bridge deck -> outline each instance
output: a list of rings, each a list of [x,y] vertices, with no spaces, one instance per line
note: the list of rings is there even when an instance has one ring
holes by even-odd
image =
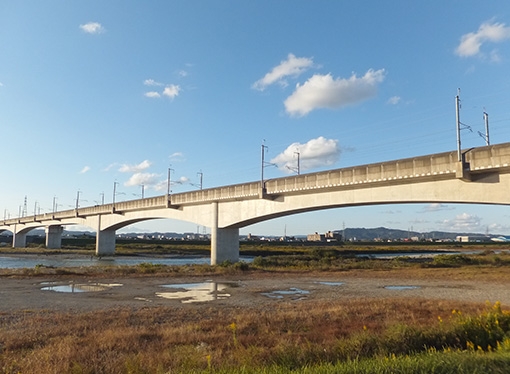
[[[447,178],[456,178],[461,166],[457,159],[457,151],[448,152],[398,160],[285,177],[273,179],[265,181],[265,196],[311,192],[317,192],[322,189],[341,188],[353,188],[368,187],[376,183],[393,183],[400,180],[418,182],[420,178],[425,180]],[[154,197],[94,206],[5,220],[0,225],[5,226],[35,222],[55,221],[78,216],[82,217],[115,212],[124,212],[167,207],[167,195]],[[170,197],[171,207],[209,203],[215,201],[256,199],[262,197],[260,181],[173,194]],[[464,160],[464,168],[468,168],[471,173],[482,173],[492,171],[510,170],[510,142],[495,145],[470,149],[463,152]]]

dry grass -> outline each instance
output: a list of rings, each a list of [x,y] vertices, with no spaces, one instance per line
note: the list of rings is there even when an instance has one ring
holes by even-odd
[[[0,372],[5,373],[141,373],[166,373],[173,370],[207,369],[207,355],[211,357],[213,367],[260,366],[281,361],[282,354],[291,347],[299,346],[311,352],[320,350],[322,359],[329,357],[322,352],[338,344],[339,340],[348,338],[367,330],[375,335],[393,325],[405,323],[415,326],[429,326],[437,324],[438,315],[449,316],[452,309],[473,313],[483,310],[483,305],[461,304],[457,302],[395,299],[340,301],[317,303],[305,302],[267,306],[262,309],[248,308],[150,308],[139,310],[119,309],[86,313],[22,312],[11,314],[0,314]]]

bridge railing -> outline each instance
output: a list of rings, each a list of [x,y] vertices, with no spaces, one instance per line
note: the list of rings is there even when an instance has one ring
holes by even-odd
[[[172,194],[170,198],[172,205],[177,205],[189,203],[213,201],[237,198],[255,197],[259,195],[260,189],[260,183],[255,182],[241,184],[207,189],[182,193]]]
[[[117,202],[115,204],[115,211],[121,211],[138,210],[154,208],[161,207],[166,207],[166,195],[162,195],[164,196],[159,196],[141,199],[127,201]]]
[[[373,164],[351,167],[320,172],[274,179],[265,182],[267,193],[278,193],[320,188],[335,187],[345,185],[359,184],[389,180],[425,176],[448,173],[454,173],[458,166],[456,160],[456,152],[449,152],[447,153]]]
[[[510,166],[510,147],[508,143],[500,144],[487,147],[473,149],[473,150],[466,153],[466,161],[470,163],[470,169],[475,170],[491,168],[497,168],[506,167]]]

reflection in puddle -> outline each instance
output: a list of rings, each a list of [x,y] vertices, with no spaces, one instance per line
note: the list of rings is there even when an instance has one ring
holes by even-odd
[[[296,288],[289,288],[289,290],[279,290],[266,293],[261,293],[261,295],[269,297],[269,298],[282,299],[286,296],[290,296],[291,300],[301,300],[306,298],[307,297],[302,295],[306,295],[310,293],[309,291],[303,290]]]
[[[153,301],[147,298],[140,297],[136,297],[133,299],[141,301],[151,302]]]
[[[386,286],[383,288],[391,290],[403,290],[418,289],[421,287],[417,286]]]
[[[219,283],[208,281],[210,282],[197,283],[164,285],[161,287],[186,290],[185,291],[157,292],[156,296],[168,299],[179,300],[183,303],[202,302],[218,300],[222,300],[230,297],[230,294],[222,292],[229,287],[235,287],[239,285],[232,283]]]
[[[314,283],[325,285],[334,286],[338,286],[346,284],[343,282],[332,282],[322,281],[318,281]]]
[[[122,284],[112,283],[114,284],[91,283],[77,284],[73,283],[64,285],[55,285],[59,282],[41,282],[41,285],[50,285],[40,289],[46,291],[50,291],[66,293],[73,293],[94,292],[98,292],[107,290],[113,287],[117,287],[122,286]]]

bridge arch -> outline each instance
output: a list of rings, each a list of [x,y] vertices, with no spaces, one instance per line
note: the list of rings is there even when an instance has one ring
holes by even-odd
[[[377,205],[422,203],[426,204],[435,203],[464,204],[510,205],[510,195],[503,186],[510,186],[510,174],[501,174],[498,179],[498,183],[466,182],[459,179],[452,179],[433,181],[426,181],[419,183],[395,183],[391,185],[376,187],[361,186],[355,189],[341,189],[314,193],[287,195],[274,195],[272,199],[235,201],[222,203],[222,211],[227,213],[220,216],[219,228],[241,228],[249,225],[284,216],[313,211],[346,207]]]
[[[101,230],[118,230],[130,225],[142,222],[157,220],[170,220],[181,221],[201,225],[208,226],[209,224],[200,223],[193,220],[188,219],[176,218],[163,213],[164,211],[159,210],[149,215],[145,215],[142,217],[136,217],[136,215],[119,215],[110,220],[109,217],[103,217],[101,220]],[[93,223],[89,222],[88,226],[92,226]]]

